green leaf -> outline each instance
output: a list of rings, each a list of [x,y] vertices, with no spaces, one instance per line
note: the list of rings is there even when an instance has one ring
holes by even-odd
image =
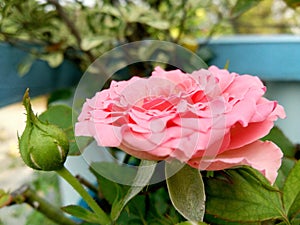
[[[232,7],[231,16],[233,17],[237,17],[249,10],[255,6],[262,1],[260,0],[237,0],[237,1],[233,8]]]
[[[47,61],[48,65],[52,68],[55,68],[59,66],[63,62],[64,58],[63,52],[53,52],[55,53],[48,54],[41,56],[41,59],[45,61]]]
[[[56,104],[63,104],[67,105],[72,106],[73,100],[73,90],[67,88],[65,89],[61,89],[53,91],[48,98],[48,103],[47,101],[48,106]]]
[[[273,127],[268,135],[261,139],[264,140],[268,140],[274,142],[283,152],[286,157],[290,157],[293,158],[295,157],[296,149],[295,145],[290,141],[278,127]]]
[[[118,218],[121,212],[127,203],[141,191],[149,182],[155,170],[157,163],[152,161],[144,160],[142,160],[140,164],[135,178],[130,189],[128,191],[124,198],[123,198],[118,201],[114,202],[113,207],[112,205],[111,216],[112,220],[116,221]]]
[[[92,49],[98,46],[104,42],[112,39],[110,38],[112,37],[104,36],[96,36],[94,37],[87,37],[82,40],[81,46],[82,50],[87,51]]]
[[[17,68],[18,74],[19,74],[21,78],[22,77],[27,74],[30,70],[35,60],[35,57],[32,55],[27,55],[26,58],[25,58],[19,63]]]
[[[214,178],[205,178],[205,185],[207,197],[206,213],[213,216],[213,217],[234,222],[251,222],[262,221],[272,219],[281,219],[286,216],[282,205],[280,193],[276,188],[271,186],[266,178],[256,170],[249,167],[243,167],[236,169],[231,169],[224,171],[215,171]]]
[[[170,163],[166,163],[165,169],[167,180],[167,184],[169,195],[173,205],[181,215],[185,217],[188,220],[196,222],[200,222],[203,221],[204,214],[205,210],[205,195],[204,186],[200,172],[200,171],[185,164],[177,173],[170,177],[169,176],[180,163],[175,161],[174,161]]]
[[[80,225],[98,225],[100,223],[95,223],[85,222],[81,222]]]
[[[108,4],[105,4],[99,9],[96,10],[100,12],[98,13],[101,13],[111,15],[117,18],[121,18],[122,16],[119,10],[118,9],[118,8]]]
[[[290,7],[295,9],[296,8],[300,6],[300,0],[284,0],[286,4]]]
[[[71,127],[69,126],[72,126],[72,108],[68,106],[64,105],[55,105],[50,107],[38,117],[42,120],[42,121],[51,123],[56,125],[63,129],[67,129]]]
[[[12,198],[10,194],[1,189],[0,190],[0,208],[4,207],[11,203]]]
[[[299,218],[292,220],[291,223],[293,225],[300,225],[300,218]]]
[[[129,214],[131,215],[135,215],[141,219],[142,220],[143,220],[146,212],[146,206],[145,202],[146,196],[144,195],[136,195],[135,197],[131,199],[127,206]]]
[[[116,183],[129,185],[129,184],[133,183],[137,173],[137,167],[124,164],[119,164],[115,162],[108,162],[102,161],[104,162],[96,162],[91,164],[91,168],[93,169],[96,174],[97,172],[100,176],[104,176],[105,178],[110,180]]]
[[[198,222],[186,221],[184,222],[178,223],[175,225],[207,225],[207,223],[203,222]]]
[[[281,191],[285,183],[287,177],[294,166],[295,166],[296,162],[294,159],[290,159],[290,158],[285,157],[282,159],[282,163],[280,169],[278,171],[278,175],[276,179],[275,184]]]
[[[120,225],[125,224],[123,225],[132,224],[144,224],[143,221],[145,221],[149,222],[149,220],[145,218],[146,210],[146,206],[145,202],[146,196],[144,195],[137,195],[127,204],[126,209],[122,211],[116,222],[116,224]]]
[[[150,20],[147,18],[143,19],[145,20],[141,19],[140,22],[143,23],[144,23],[151,27],[155,28],[159,30],[165,30],[170,28],[170,25],[168,21],[160,20],[153,20],[155,19]]]
[[[118,172],[122,172],[122,174],[127,174],[127,171],[125,172],[121,170],[119,166],[114,163],[106,162],[95,162],[91,164],[90,169],[92,173],[96,176],[98,183],[99,192],[102,193],[104,198],[112,205],[116,200],[120,198],[119,196],[122,196],[125,188],[126,187],[119,184],[118,183],[106,178],[106,177],[102,176],[103,172],[103,170],[106,171],[111,171],[114,173]],[[133,173],[137,172],[134,169]]]
[[[223,224],[230,225],[241,225],[241,223],[242,222],[234,222],[226,220],[221,219],[216,217],[212,215],[206,214],[204,220],[210,223],[210,224],[219,225],[225,225]],[[260,222],[243,222],[242,224],[247,225],[261,225],[265,223]]]
[[[101,221],[98,216],[94,213],[82,207],[75,205],[70,205],[68,206],[62,207],[62,210],[67,213],[73,216],[86,221],[88,222],[95,223],[99,224],[99,221]]]
[[[170,206],[169,202],[169,198],[167,190],[163,188],[161,188],[154,193],[149,196],[151,204],[150,203],[150,207],[153,207],[152,211],[158,214],[157,216],[164,217],[164,214],[166,214],[168,209]]]
[[[70,145],[69,151],[69,155],[76,155],[80,153],[80,152],[76,143],[73,129],[72,120],[72,116],[77,116],[75,115],[71,115],[74,113],[73,112],[72,108],[66,105],[55,105],[51,106],[44,112],[38,117],[41,121],[50,123],[56,125],[65,131],[66,134],[69,141],[69,147]]]
[[[293,218],[298,214],[300,213],[300,161],[298,161],[294,168],[291,171],[287,178],[283,188],[283,200],[284,206],[289,217],[289,218]]]
[[[56,225],[58,224],[54,222],[47,217],[43,214],[38,211],[34,210],[33,212],[26,216],[26,224],[23,225],[35,225],[39,224],[48,225]]]
[[[135,4],[126,4],[126,6],[124,7],[119,7],[119,11],[121,12],[122,18],[124,20],[128,23],[131,23],[138,22],[141,17],[145,12],[145,7],[143,5],[139,5],[139,6]]]

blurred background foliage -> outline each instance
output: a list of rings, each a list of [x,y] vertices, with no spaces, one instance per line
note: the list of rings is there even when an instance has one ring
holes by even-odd
[[[81,66],[82,71],[96,58],[105,52],[120,44],[145,39],[163,40],[178,43],[194,51],[199,47],[199,39],[205,44],[207,40],[213,36],[228,34],[276,34],[281,33],[300,34],[300,17],[298,8],[300,0],[151,0],[147,1],[141,0],[28,0],[1,0],[0,5],[0,40],[5,41],[30,52],[32,56],[27,58],[20,70],[21,75],[29,71],[31,63],[37,58],[47,61],[52,68],[60,65],[65,57]]]
[[[69,59],[80,66],[83,72],[99,56],[117,46],[129,42],[147,39],[163,40],[177,43],[194,51],[203,48],[210,38],[225,35],[248,34],[300,34],[300,16],[298,7],[300,0],[147,0],[13,0],[0,0],[0,41],[7,42],[31,54],[19,66],[19,75],[24,75],[29,71],[33,62],[38,59],[47,61],[50,67],[58,67],[65,59]],[[274,141],[283,149],[285,156],[277,184],[281,189],[288,174],[295,163],[296,147],[275,129],[269,134],[268,139]],[[42,195],[47,197],[58,191],[58,187],[56,177],[48,177],[39,175],[34,184],[34,189],[40,191]],[[48,105],[55,104],[58,100],[71,98],[72,93],[64,90],[52,93],[48,100]],[[35,212],[27,218],[27,224],[49,224],[41,214]],[[58,119],[61,111],[49,110],[43,116],[52,115],[54,119]],[[71,123],[71,116],[69,120],[64,120],[62,124],[58,124],[67,130]],[[202,56],[205,60],[210,57],[209,51],[202,51]],[[51,184],[55,189],[49,191]],[[72,154],[78,150],[71,149]],[[59,202],[58,198],[52,202]],[[61,109],[60,105],[55,109]]]

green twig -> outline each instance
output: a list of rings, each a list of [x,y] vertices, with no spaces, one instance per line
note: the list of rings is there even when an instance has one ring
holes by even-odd
[[[108,216],[100,207],[96,202],[83,187],[77,179],[64,167],[61,169],[56,171],[59,175],[67,181],[78,193],[86,202],[89,206],[99,217],[99,222],[102,224],[110,224],[111,222],[110,218]]]
[[[92,191],[96,194],[98,194],[98,189],[96,187],[83,177],[79,175],[77,175],[75,176],[78,181],[83,185]]]
[[[15,191],[11,193],[12,199],[10,205],[17,204],[26,203],[28,204],[41,213],[51,220],[61,225],[76,225],[77,223],[64,215],[62,211],[44,199],[40,197],[36,194],[36,191],[32,190],[28,185],[24,185]]]

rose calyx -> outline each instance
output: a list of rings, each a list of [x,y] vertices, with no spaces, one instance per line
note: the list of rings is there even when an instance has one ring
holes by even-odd
[[[68,139],[64,131],[55,125],[42,122],[38,118],[33,112],[31,106],[28,88],[24,95],[23,100],[23,104],[25,107],[27,115],[26,126],[24,131],[20,138],[18,136],[19,142],[19,148],[21,157],[27,166],[37,170],[50,171],[58,170],[62,168],[66,159],[68,152],[69,148],[69,144]]]

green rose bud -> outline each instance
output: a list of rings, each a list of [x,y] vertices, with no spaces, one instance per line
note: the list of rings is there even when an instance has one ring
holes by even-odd
[[[49,171],[58,170],[62,168],[66,159],[68,153],[69,147],[69,143],[66,135],[63,130],[56,126],[51,124],[45,123],[39,120],[32,110],[29,95],[29,90],[27,89],[24,95],[23,100],[23,104],[25,107],[27,114],[27,118],[25,130],[19,139],[19,147],[21,156],[26,165],[34,169],[39,170]]]

